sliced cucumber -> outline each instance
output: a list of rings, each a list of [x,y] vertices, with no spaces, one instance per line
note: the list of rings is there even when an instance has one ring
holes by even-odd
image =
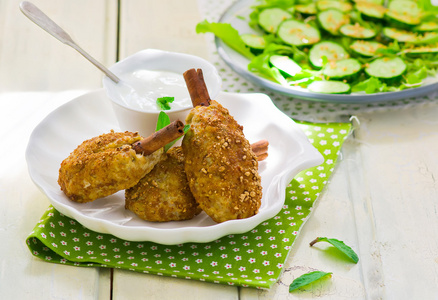
[[[382,5],[384,4],[384,0],[354,0],[354,2],[365,2],[377,4]]]
[[[419,7],[417,3],[418,2],[407,0],[398,0],[396,1],[389,1],[388,6],[388,10],[398,12],[402,14],[411,15],[421,15],[422,11]]]
[[[430,45],[416,47],[405,49],[403,51],[404,53],[414,55],[430,54],[434,54],[438,53],[438,43]]]
[[[414,28],[413,30],[419,32],[425,32],[434,31],[438,31],[438,22],[434,21],[429,21],[431,22],[424,22]]]
[[[346,2],[335,0],[320,0],[316,2],[316,7],[318,11],[321,11],[331,9],[335,9],[345,13],[351,11],[353,8],[352,4],[348,2]]]
[[[316,6],[314,2],[309,2],[311,3],[303,4],[299,4],[295,5],[295,10],[300,13],[306,15],[315,15],[317,12]]]
[[[427,32],[423,35],[418,37],[418,39],[412,43],[419,44],[430,44],[438,42],[438,33],[436,32]]]
[[[359,12],[365,16],[372,18],[379,19],[383,19],[387,10],[385,7],[379,4],[374,3],[366,1],[357,1],[355,7]]]
[[[372,29],[366,28],[362,26],[358,23],[353,24],[355,25],[349,24],[343,25],[340,29],[340,33],[341,31],[342,35],[357,39],[366,39],[373,38],[378,33]]]
[[[349,93],[351,88],[349,84],[339,81],[325,80],[327,81],[315,81],[308,85],[307,89],[312,92],[318,93],[333,94],[345,94]]]
[[[291,45],[300,46],[311,45],[317,43],[320,39],[320,33],[318,29],[306,23],[300,21],[294,20],[286,20],[279,25],[277,36],[285,43]]]
[[[275,67],[280,70],[282,74],[286,77],[292,77],[296,74],[300,72],[302,69],[296,62],[289,57],[287,56],[278,55],[274,55],[270,57],[270,63]]]
[[[324,75],[330,79],[339,80],[348,80],[356,76],[361,71],[362,67],[360,63],[357,59],[351,58],[335,61],[329,62],[322,70],[323,75]]]
[[[269,8],[265,9],[261,12],[260,13],[258,17],[258,23],[263,30],[270,33],[276,33],[278,27],[280,23],[287,19],[293,18],[292,17],[292,15],[288,12],[287,11],[280,8]]]
[[[421,23],[421,18],[417,15],[404,14],[399,12],[393,11],[387,11],[385,15],[389,20],[393,22],[394,26],[406,28],[409,28],[413,26],[417,25]]]
[[[333,9],[329,9],[321,12],[317,15],[318,21],[321,27],[325,30],[333,35],[339,35],[339,29],[344,25],[348,24],[349,22],[349,17],[345,14],[338,10]]]
[[[415,33],[410,31],[394,28],[388,27],[384,27],[382,31],[382,34],[386,37],[392,40],[395,40],[399,42],[413,42],[417,40],[418,40],[418,35]]]
[[[294,6],[291,6],[285,10],[287,11],[293,15],[295,12],[295,7]]]
[[[386,82],[392,82],[400,80],[405,72],[407,68],[405,62],[401,58],[397,57],[384,57],[376,59],[370,63],[365,69],[365,73],[369,76],[378,78],[383,80]]]
[[[316,44],[310,49],[309,54],[309,58],[310,62],[314,67],[320,69],[323,65],[323,57],[326,57],[328,61],[334,61],[344,59],[349,57],[348,52],[339,44],[334,42],[328,41],[323,41]]]
[[[422,12],[417,3],[412,1],[401,0],[399,1],[393,1],[389,2],[388,9],[386,15],[390,21],[394,21],[397,25],[411,27],[409,26],[417,25],[421,23]]]
[[[242,34],[241,37],[246,46],[250,48],[250,50],[254,53],[260,53],[265,49],[266,45],[266,41],[263,36],[258,35],[254,34]]]
[[[378,42],[372,41],[367,41],[357,40],[359,41],[354,41],[350,46],[350,47],[354,52],[358,54],[366,57],[370,57],[375,56],[378,49],[382,49],[387,47],[386,46]]]

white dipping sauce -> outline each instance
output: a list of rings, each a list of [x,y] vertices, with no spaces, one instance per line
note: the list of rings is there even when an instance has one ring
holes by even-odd
[[[138,70],[128,73],[118,74],[121,80],[115,87],[115,91],[124,105],[130,108],[143,111],[158,111],[162,110],[157,104],[157,98],[166,97],[174,97],[174,101],[169,104],[172,110],[176,110],[191,107],[192,103],[190,97],[183,75],[172,72],[153,70]]]

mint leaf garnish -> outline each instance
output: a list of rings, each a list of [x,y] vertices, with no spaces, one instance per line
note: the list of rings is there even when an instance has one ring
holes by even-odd
[[[171,142],[166,145],[164,149],[165,151],[165,152],[175,144],[178,140],[182,138],[182,136],[178,138]],[[187,125],[187,123],[184,127],[184,134],[190,129],[190,125]]]
[[[156,127],[156,131],[157,131],[165,127],[171,123],[170,120],[169,116],[164,112],[162,111],[160,111],[158,118]],[[171,148],[182,136],[169,143],[164,147],[164,151],[167,152],[167,150]],[[190,125],[187,125],[187,123],[184,127],[184,135],[190,129]]]
[[[310,243],[310,246],[313,246],[315,243],[320,242],[327,242],[329,243],[339,250],[355,263],[359,262],[359,258],[352,248],[347,245],[342,241],[336,239],[323,237],[318,237]]]
[[[165,127],[170,124],[170,119],[168,115],[165,112],[161,111],[160,112],[158,118],[156,127],[156,131],[157,131]]]
[[[170,104],[171,103],[174,101],[174,97],[160,97],[162,98],[157,98],[157,104],[161,110],[169,110],[171,109]]]
[[[289,292],[291,292],[309,284],[321,279],[324,277],[332,274],[331,272],[315,271],[312,272],[304,274],[297,278],[290,284],[289,288]]]

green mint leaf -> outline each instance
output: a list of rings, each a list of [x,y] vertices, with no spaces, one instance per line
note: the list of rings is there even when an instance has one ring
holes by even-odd
[[[168,115],[165,112],[161,111],[160,112],[158,118],[156,127],[156,131],[157,131],[165,127],[170,124],[170,119]]]
[[[187,124],[185,125],[183,131],[184,129],[184,134],[188,132],[187,131],[190,129],[190,125]]]
[[[177,141],[183,137],[182,135],[181,137],[180,137],[169,143],[164,147],[164,151],[167,152],[167,150],[171,148]],[[184,124],[184,128],[183,130],[185,135],[190,128],[190,125],[186,124],[185,126]]]
[[[290,284],[289,288],[289,292],[291,292],[307,285],[323,278],[323,277],[333,274],[330,272],[315,271],[308,273],[304,274],[297,278]]]
[[[170,110],[171,108],[169,103],[172,103],[174,101],[174,97],[160,97],[162,98],[157,98],[156,102],[158,106],[159,106],[161,110]]]
[[[355,263],[359,262],[359,258],[352,248],[347,245],[342,241],[336,239],[323,237],[318,237],[310,243],[310,246],[313,246],[315,243],[320,242],[327,242],[329,243],[339,250]]]

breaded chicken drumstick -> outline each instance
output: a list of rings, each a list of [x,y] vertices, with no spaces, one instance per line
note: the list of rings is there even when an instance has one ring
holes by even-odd
[[[173,147],[164,154],[161,159],[155,166],[152,171],[147,174],[134,186],[125,191],[125,208],[130,210],[142,219],[148,221],[156,222],[179,221],[192,219],[202,211],[198,204],[191,193],[184,168],[185,164],[184,156],[181,147]],[[259,161],[267,158],[268,142],[263,140],[250,145],[255,153]]]
[[[111,132],[85,141],[74,150],[61,164],[58,181],[62,191],[73,201],[83,203],[92,201],[131,187],[137,184],[142,177],[152,170],[163,154],[163,147],[184,133],[182,121],[175,121],[149,137],[145,139],[137,133],[127,132]]]
[[[250,144],[243,134],[243,129],[222,105],[210,98],[200,69],[192,69],[185,72],[184,76],[194,107],[186,118],[186,124],[190,124],[190,129],[185,135],[182,142],[182,147],[185,158],[185,169],[191,192],[202,209],[216,222],[223,222],[228,220],[248,218],[256,214],[261,204],[262,192],[261,179],[258,173],[258,162]]]
[[[144,220],[156,222],[178,221],[191,219],[202,211],[198,204],[195,200],[190,190],[184,168],[184,158],[181,147],[173,147],[168,150],[159,163],[156,164],[153,170],[143,177],[136,185],[125,191],[125,208],[130,210]]]

